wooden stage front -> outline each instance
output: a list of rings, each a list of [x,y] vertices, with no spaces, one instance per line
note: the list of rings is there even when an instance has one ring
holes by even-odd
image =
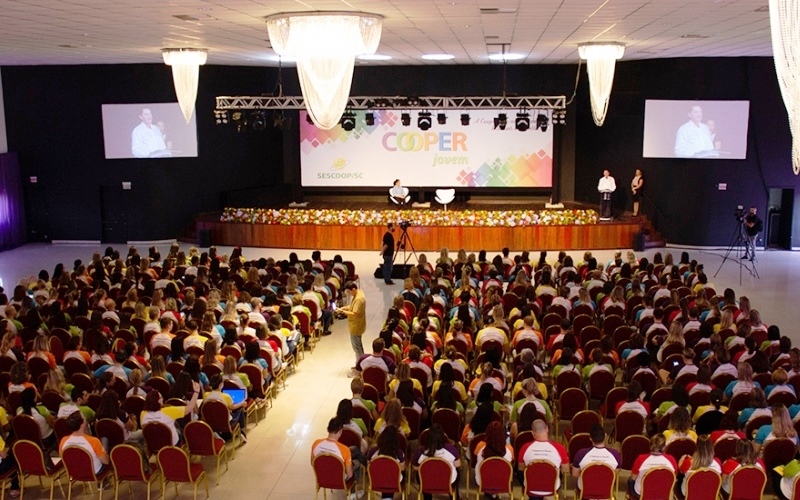
[[[407,231],[416,251],[434,252],[446,247],[453,251],[460,249],[498,251],[507,246],[511,251],[620,249],[632,247],[634,234],[642,228],[641,222],[634,220],[615,220],[611,222],[581,225],[529,225],[521,227],[476,227],[412,226]],[[217,216],[197,219],[196,225],[198,233],[206,230],[210,232],[211,243],[215,245],[329,250],[367,250],[378,251],[381,247],[385,227],[373,225],[325,225],[299,224],[287,225],[221,221]],[[400,231],[396,229],[394,238],[399,239]]]

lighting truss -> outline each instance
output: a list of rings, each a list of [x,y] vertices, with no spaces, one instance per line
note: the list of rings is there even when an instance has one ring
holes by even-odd
[[[350,96],[347,106],[348,109],[432,109],[436,110],[459,109],[539,109],[562,110],[566,109],[566,96],[518,96],[514,97],[498,96],[445,97],[441,96],[397,96],[393,97],[375,96]],[[298,109],[307,109],[302,96],[216,96],[216,110],[223,110]]]

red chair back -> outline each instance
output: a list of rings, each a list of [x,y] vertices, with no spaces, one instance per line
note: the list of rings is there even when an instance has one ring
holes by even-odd
[[[481,480],[481,484],[479,488],[479,492],[489,495],[512,494],[512,487],[513,471],[512,464],[502,457],[492,457],[482,461],[479,468]]]
[[[611,371],[599,370],[591,374],[588,382],[590,390],[590,398],[594,400],[604,400],[606,396],[615,386],[615,376]]]
[[[42,403],[52,414],[57,414],[61,404],[65,402],[66,400],[64,396],[54,391],[47,391],[42,394]]]
[[[51,473],[55,472],[62,467],[63,462],[57,464],[56,470],[48,471],[45,465],[44,454],[41,447],[34,442],[22,439],[19,439],[13,443],[13,453],[19,469],[23,474],[48,477]]]
[[[112,449],[118,445],[125,443],[124,429],[116,420],[108,419],[100,419],[95,424],[95,430],[98,438],[102,438],[104,437],[108,439],[108,449]]]
[[[524,492],[531,496],[557,496],[556,485],[559,475],[559,471],[552,463],[542,460],[535,460],[525,467],[524,476]]]
[[[451,473],[451,465],[446,461],[437,457],[428,457],[419,465],[420,492],[435,495],[452,495],[452,485],[450,481]]]
[[[316,478],[317,488],[340,490],[348,490],[349,486],[345,482],[345,467],[342,459],[337,456],[330,454],[320,454],[313,459],[312,465]]]
[[[585,392],[581,389],[572,387],[560,392],[559,399],[559,420],[570,420],[578,413],[587,409],[588,405],[588,399]]]
[[[359,435],[352,429],[346,427],[342,429],[342,433],[338,441],[343,444],[349,447],[354,446],[357,448],[361,448],[361,439]]]
[[[32,416],[24,414],[21,414],[14,417],[11,421],[13,431],[16,439],[26,440],[37,444],[41,448],[43,448],[40,428]]]
[[[123,408],[126,413],[135,417],[138,423],[142,411],[144,411],[145,404],[145,400],[143,396],[133,395],[124,399],[123,404]]]
[[[768,470],[780,465],[785,465],[792,461],[797,451],[797,447],[793,439],[789,438],[777,438],[767,442],[764,446],[762,452],[763,460]]]
[[[641,414],[635,411],[623,411],[615,417],[615,440],[618,442],[622,442],[629,436],[642,433],[644,429],[645,419]]]
[[[746,466],[738,469],[731,474],[730,479],[730,493],[729,500],[745,500],[762,498],[767,479],[764,470],[757,466]]]
[[[158,390],[162,397],[165,397],[170,391],[170,383],[165,379],[161,377],[152,377],[144,384],[155,390]]]
[[[621,449],[622,459],[622,464],[619,468],[626,470],[632,470],[635,460],[641,455],[649,453],[650,442],[648,438],[641,434],[633,434],[622,441]]]
[[[439,423],[447,436],[452,442],[459,442],[461,435],[461,418],[457,411],[446,408],[440,408],[433,412],[431,424]]]
[[[146,446],[151,455],[157,454],[162,448],[173,445],[172,431],[164,424],[159,422],[150,422],[145,425],[142,430]]]
[[[643,476],[641,486],[641,493],[640,498],[644,500],[671,499],[676,478],[674,471],[666,467],[656,467],[646,471]]]
[[[403,491],[402,480],[402,472],[400,464],[397,460],[392,457],[382,455],[378,455],[369,462],[367,467],[370,484],[369,491],[376,491],[383,494],[400,493]]]
[[[147,481],[149,475],[145,472],[142,460],[141,451],[137,448],[128,444],[123,444],[113,448],[110,453],[110,460],[118,481]]]
[[[414,408],[408,407],[403,407],[402,412],[408,423],[410,430],[408,437],[411,440],[418,439],[420,430],[421,422],[421,415]]]
[[[224,441],[216,437],[211,427],[205,422],[201,420],[197,420],[187,424],[184,429],[184,435],[190,455],[207,456],[216,456],[224,446]]]
[[[736,446],[739,439],[738,437],[732,435],[732,437],[726,437],[718,439],[714,444],[714,454],[719,460],[723,462],[728,459],[734,457],[736,454]]]
[[[580,478],[582,487],[581,494],[581,498],[596,499],[607,498],[609,499],[614,498],[614,489],[616,477],[616,472],[608,465],[604,463],[593,463],[581,470]]]
[[[38,380],[39,376],[43,374],[47,374],[50,369],[50,365],[48,361],[42,358],[35,356],[29,358],[27,362],[28,368],[30,375],[31,380],[34,381]]]
[[[592,410],[583,410],[574,416],[571,421],[571,430],[573,434],[584,433],[590,433],[593,426],[597,424],[602,424],[602,420],[599,414]]]
[[[67,377],[71,378],[74,374],[79,373],[88,374],[89,370],[89,367],[83,359],[74,357],[65,359],[63,364]]]
[[[616,387],[608,392],[605,398],[605,402],[602,406],[602,417],[608,419],[613,419],[616,415],[616,405],[617,403],[626,401],[627,397],[627,389],[624,387]]]
[[[556,387],[559,393],[569,388],[581,388],[582,378],[578,372],[571,370],[561,370],[556,378]]]
[[[201,414],[202,420],[206,422],[214,432],[221,433],[231,433],[230,414],[228,408],[222,401],[216,400],[208,400],[203,403],[201,407]]]
[[[721,485],[722,479],[719,473],[711,469],[700,469],[690,472],[686,477],[686,495],[685,500],[695,500],[714,499],[719,498],[719,492]]]
[[[568,454],[571,462],[575,456],[580,450],[592,447],[592,443],[590,435],[587,433],[575,433],[570,439],[568,445]]]
[[[202,464],[191,464],[187,453],[181,448],[173,446],[168,446],[159,450],[157,457],[158,466],[161,471],[163,476],[166,481],[181,482],[193,482],[197,479],[192,472],[190,466],[196,465],[202,468]]]
[[[696,449],[696,442],[690,438],[680,438],[673,441],[666,445],[664,452],[667,455],[671,455],[677,463],[684,455],[693,456]]]
[[[376,388],[381,395],[385,395],[387,391],[387,373],[379,367],[373,367],[369,367],[362,371],[362,375],[364,382],[369,384]]]
[[[96,482],[97,478],[94,471],[94,466],[92,457],[87,450],[78,446],[67,446],[60,452],[69,477],[71,481]]]

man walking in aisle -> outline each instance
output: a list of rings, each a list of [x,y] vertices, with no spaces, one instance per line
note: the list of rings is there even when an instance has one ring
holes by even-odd
[[[350,304],[337,309],[337,311],[346,315],[348,319],[348,327],[350,335],[351,345],[354,351],[356,364],[364,353],[362,341],[362,337],[366,330],[366,300],[363,291],[359,289],[355,282],[350,281],[346,283],[344,288],[347,296],[351,298]],[[354,366],[348,375],[351,378],[359,375]]]

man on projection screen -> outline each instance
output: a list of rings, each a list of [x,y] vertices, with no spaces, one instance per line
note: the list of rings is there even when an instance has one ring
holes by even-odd
[[[141,123],[134,128],[131,134],[131,151],[133,156],[137,158],[150,158],[171,157],[172,153],[167,147],[164,141],[161,129],[157,126],[153,124],[153,118],[151,110],[147,108],[143,108],[139,116]]]
[[[693,106],[688,114],[690,120],[678,128],[676,135],[674,151],[676,157],[680,157],[689,158],[693,157],[698,158],[712,156],[717,156],[709,129],[707,125],[702,123],[703,113],[702,108],[698,105]]]

